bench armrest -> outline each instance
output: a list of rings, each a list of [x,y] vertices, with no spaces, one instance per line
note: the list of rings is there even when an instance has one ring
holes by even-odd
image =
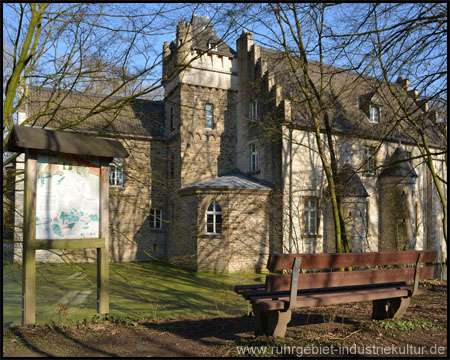
[[[420,253],[417,258],[416,264],[415,267],[414,284],[412,294],[412,296],[416,295],[418,291],[419,281],[420,277],[419,275],[420,267],[420,263],[423,257],[423,253]]]

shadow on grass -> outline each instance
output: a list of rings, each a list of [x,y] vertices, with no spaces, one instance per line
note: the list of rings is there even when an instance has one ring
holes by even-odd
[[[63,336],[67,339],[76,344],[79,345],[84,348],[84,349],[93,351],[106,356],[113,357],[118,357],[119,355],[114,353],[99,349],[92,346],[73,337],[67,334],[64,330],[57,326],[53,327],[55,331]]]
[[[223,345],[222,340],[239,340],[245,334],[253,335],[254,327],[254,316],[241,316],[241,317],[197,319],[181,319],[162,323],[148,322],[141,325],[153,330],[164,331],[176,334],[187,339],[196,340],[206,345]],[[301,313],[294,313],[288,327],[301,326],[326,323],[330,322],[326,315]],[[347,318],[336,316],[332,322],[340,324],[358,325],[360,323]]]
[[[149,322],[141,324],[150,329],[158,331],[163,331],[175,334],[187,339],[196,340],[205,345],[222,345],[221,340],[236,340],[240,338],[241,333],[253,332],[253,322],[254,318],[249,316],[244,316],[240,317],[225,318],[191,319],[183,319],[168,321],[161,323]]]
[[[41,355],[49,357],[53,357],[56,356],[49,353],[42,350],[36,346],[30,343],[28,340],[21,331],[17,328],[11,328],[11,332],[15,334],[24,344],[25,346],[34,352]]]

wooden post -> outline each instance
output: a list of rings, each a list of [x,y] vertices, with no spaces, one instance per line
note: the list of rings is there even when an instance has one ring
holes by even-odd
[[[105,243],[103,248],[97,248],[97,311],[98,315],[109,313],[109,232],[109,165],[105,158],[101,158],[100,169],[100,210],[99,208],[100,216],[99,231],[100,238],[104,238]]]
[[[37,151],[26,149],[25,163],[24,208],[23,246],[22,271],[22,325],[35,323],[36,270],[36,251],[34,247],[34,242],[36,235],[36,201],[37,167]]]

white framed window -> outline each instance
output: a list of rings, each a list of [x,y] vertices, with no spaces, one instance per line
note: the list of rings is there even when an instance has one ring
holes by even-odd
[[[303,218],[304,226],[304,232],[303,230],[304,235],[310,236],[313,235],[313,236],[318,235],[318,198],[312,197],[306,197],[304,200],[304,220]]]
[[[213,105],[208,103],[208,104],[205,105],[205,112],[206,128],[209,129],[213,129],[214,127],[214,120],[213,109]]]
[[[363,168],[365,172],[365,175],[370,176],[371,176],[375,175],[376,171],[376,159],[375,152],[376,148],[372,146],[364,146],[364,150],[363,159],[364,163],[363,164]]]
[[[110,164],[109,165],[109,184],[110,186],[119,187],[123,187],[124,185],[124,162],[123,158],[114,158]]]
[[[258,144],[255,142],[249,144],[249,156],[250,162],[249,166],[250,168],[250,172],[255,172],[259,171],[259,157]]]
[[[206,233],[211,234],[221,234],[222,232],[222,214],[220,205],[215,201],[212,201],[209,205],[206,212]]]
[[[381,115],[381,110],[379,106],[374,105],[370,105],[369,108],[369,119],[371,123],[380,123]]]
[[[162,211],[159,209],[151,209],[150,212],[150,229],[157,230],[161,230],[162,228]]]
[[[256,122],[257,120],[257,106],[258,108],[257,100],[252,100],[250,106],[251,106],[250,111],[250,121],[252,122]]]

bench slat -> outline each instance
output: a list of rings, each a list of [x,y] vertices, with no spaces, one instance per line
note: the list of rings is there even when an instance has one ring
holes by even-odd
[[[356,285],[334,287],[318,288],[304,289],[298,290],[297,294],[299,295],[312,292],[317,293],[322,292],[352,290],[375,288],[384,287],[401,286],[408,285],[404,282],[389,282],[391,283]],[[289,290],[285,291],[273,291],[269,292],[264,289],[259,289],[257,290],[248,290],[243,292],[242,295],[246,300],[250,300],[254,299],[256,300],[277,298],[281,296],[289,296]]]
[[[234,287],[234,291],[239,294],[242,294],[244,291],[249,290],[261,290],[265,289],[265,284],[251,284],[249,285],[237,285]]]
[[[412,291],[412,286],[406,285],[405,286],[386,288],[372,289],[363,289],[359,290],[324,293],[325,292],[303,294],[298,296],[295,308],[329,305],[354,302],[366,301],[408,296]],[[261,300],[257,302],[260,309],[263,310],[283,310],[287,309],[289,302],[289,296],[279,297],[278,300]]]
[[[405,281],[404,282],[414,281],[415,268],[402,268],[400,269],[368,270],[360,271],[331,272],[323,273],[308,273],[299,275],[298,290],[306,289],[323,288],[339,286],[374,284]],[[280,291],[289,291],[291,283],[291,274],[282,274],[280,275],[266,275],[266,288],[267,292]],[[419,274],[419,280],[431,279],[434,275],[434,267],[425,267],[420,269]]]
[[[418,251],[390,252],[355,253],[311,254],[271,254],[268,260],[267,269],[272,272],[292,269],[295,257],[302,257],[301,269],[326,269],[346,267],[358,267],[384,265],[407,264],[412,264],[416,262],[419,253],[423,253],[423,257],[422,262],[427,263],[435,261],[437,254],[437,250],[422,250]]]

